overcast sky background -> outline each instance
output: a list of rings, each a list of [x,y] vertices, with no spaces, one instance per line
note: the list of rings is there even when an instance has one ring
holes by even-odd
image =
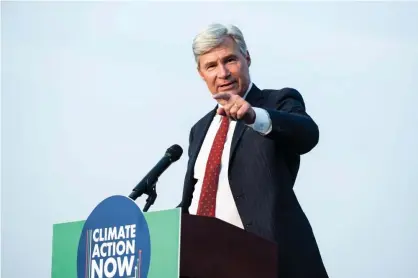
[[[302,158],[300,173],[295,187],[298,198],[312,225],[326,266],[331,278],[369,278],[418,277],[418,170],[418,113],[416,107],[418,100],[418,3],[244,3],[96,3],[54,2],[36,3],[2,2],[2,98],[1,102],[2,192],[1,201],[2,225],[2,277],[50,277],[52,232],[53,223],[85,219],[98,202],[113,194],[128,195],[133,187],[162,156],[168,147],[177,142],[187,151],[189,128],[215,104],[195,69],[191,46],[194,35],[210,22],[234,23],[243,30],[252,57],[251,76],[259,88],[294,87],[305,97],[308,112],[318,123],[321,134],[319,146]],[[187,159],[185,153],[181,160],[172,165],[159,180],[157,201],[151,210],[174,208],[180,201]],[[137,202],[143,207],[145,197]]]

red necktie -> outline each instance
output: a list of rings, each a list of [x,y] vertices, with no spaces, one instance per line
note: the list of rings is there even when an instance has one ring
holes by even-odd
[[[222,117],[222,121],[220,126],[215,137],[212,147],[210,151],[207,163],[199,202],[197,211],[197,215],[210,216],[215,217],[216,201],[216,195],[218,187],[219,176],[221,167],[221,160],[224,147],[229,127],[229,121],[228,117]]]

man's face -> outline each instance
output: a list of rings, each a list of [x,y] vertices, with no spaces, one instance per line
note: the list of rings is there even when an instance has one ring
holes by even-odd
[[[227,37],[221,45],[211,50],[211,51],[200,56],[198,69],[200,75],[206,83],[208,88],[212,94],[223,92],[227,92],[243,96],[249,85],[249,68],[251,60],[248,53],[244,56],[240,51],[238,46],[232,38]]]

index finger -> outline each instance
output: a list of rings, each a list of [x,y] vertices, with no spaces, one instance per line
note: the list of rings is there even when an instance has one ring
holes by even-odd
[[[218,93],[214,95],[213,94],[213,98],[219,100],[223,100],[228,101],[231,97],[231,93],[223,92],[225,93]]]

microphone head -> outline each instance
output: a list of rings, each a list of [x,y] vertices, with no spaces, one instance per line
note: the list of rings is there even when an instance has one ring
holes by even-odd
[[[183,152],[183,150],[179,145],[175,144],[166,150],[166,155],[168,155],[173,162],[178,160],[181,156]]]

